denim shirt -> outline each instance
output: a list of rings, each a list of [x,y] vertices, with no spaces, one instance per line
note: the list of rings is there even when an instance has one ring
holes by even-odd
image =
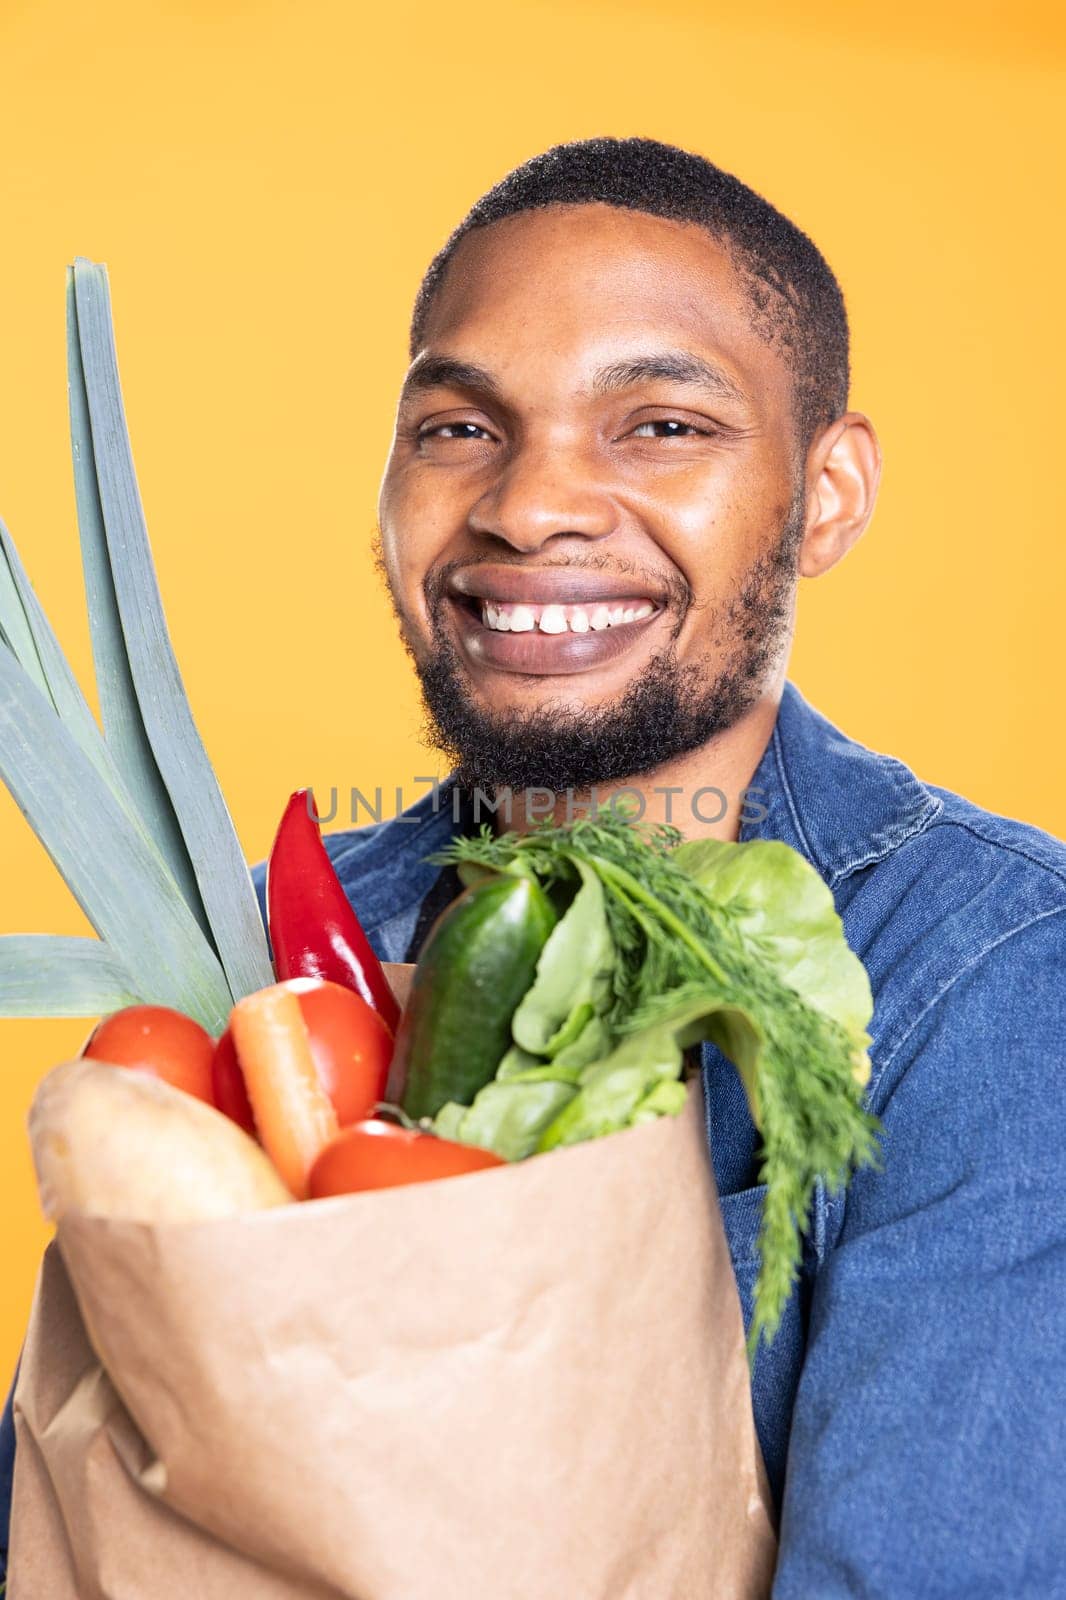
[[[789,684],[749,793],[766,815],[742,826],[741,837],[781,839],[805,855],[831,888],[849,943],[866,964],[875,996],[868,1103],[883,1123],[881,1171],[861,1171],[843,1196],[817,1191],[797,1289],[772,1347],[759,1350],[752,1375],[753,1412],[781,1524],[774,1600],[938,1600],[1066,1596],[1066,1171],[1066,845],[1032,827],[987,813],[842,735]],[[470,823],[461,799],[448,783],[396,819],[326,835],[334,865],[381,959],[408,960],[423,903],[441,876],[424,858]],[[710,1151],[745,1321],[750,1320],[763,1190],[757,1182],[758,1140],[736,1072],[711,1044],[702,1058]],[[253,875],[262,898],[263,867]]]

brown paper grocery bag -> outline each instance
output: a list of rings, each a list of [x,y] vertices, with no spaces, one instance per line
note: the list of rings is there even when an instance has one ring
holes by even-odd
[[[67,1215],[46,1256],[15,1398],[17,1438],[10,1600],[327,1600],[751,1600],[768,1594],[776,1549],[752,1416],[740,1308],[706,1150],[701,1094],[694,1083],[683,1115],[509,1166],[436,1183],[312,1202],[221,1222],[152,1226]]]

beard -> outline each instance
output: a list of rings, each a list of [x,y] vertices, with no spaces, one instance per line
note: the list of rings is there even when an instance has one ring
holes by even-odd
[[[408,628],[394,593],[391,598],[420,680],[424,714],[423,737],[453,765],[455,781],[461,789],[576,791],[646,773],[703,746],[733,727],[757,701],[790,642],[797,555],[804,531],[805,507],[801,483],[774,545],[753,563],[735,595],[721,607],[711,626],[712,647],[721,666],[711,679],[699,664],[678,662],[675,641],[695,597],[684,579],[674,584],[669,602],[679,615],[670,641],[615,701],[593,707],[575,705],[572,696],[550,700],[528,711],[489,712],[473,698],[460,655],[443,624],[447,567],[431,575],[425,587],[435,641],[428,656],[419,661],[411,647]]]

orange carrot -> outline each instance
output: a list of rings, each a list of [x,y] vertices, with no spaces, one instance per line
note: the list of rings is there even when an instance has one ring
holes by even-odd
[[[307,1197],[309,1171],[320,1150],[338,1131],[338,1120],[331,1101],[319,1082],[311,1051],[308,1032],[298,998],[290,989],[277,985],[253,993],[235,1004],[231,1017],[232,1036],[262,1144],[289,1190],[300,1199]]]

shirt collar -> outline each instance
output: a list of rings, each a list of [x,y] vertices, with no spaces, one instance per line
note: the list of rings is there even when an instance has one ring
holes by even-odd
[[[740,840],[763,838],[784,841],[804,855],[832,888],[858,870],[887,856],[909,837],[927,827],[943,805],[900,761],[870,750],[844,735],[806,701],[794,684],[786,683],[772,735],[748,789],[747,814],[765,813],[740,827]],[[411,920],[441,871],[424,857],[444,846],[455,834],[475,831],[470,798],[456,791],[452,776],[399,817],[370,830],[327,836],[334,864],[357,904],[367,930]]]
[[[802,853],[832,888],[853,873],[886,857],[909,837],[925,829],[942,808],[942,802],[902,762],[869,749],[843,734],[806,701],[791,681],[785,685],[773,733],[749,787],[749,811],[765,808],[765,817],[741,825],[740,840],[763,838],[782,840]]]

